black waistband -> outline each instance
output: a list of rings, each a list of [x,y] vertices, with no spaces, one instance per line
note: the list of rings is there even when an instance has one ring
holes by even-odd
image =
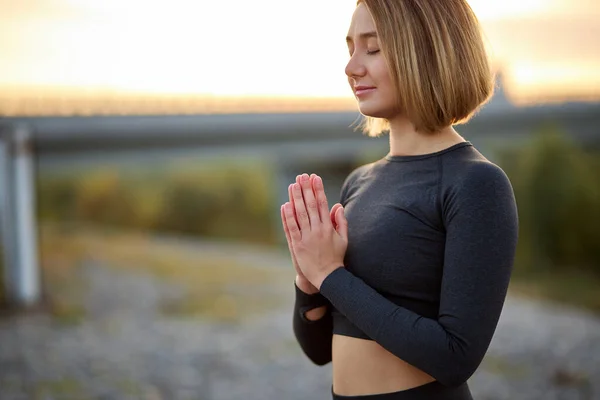
[[[467,383],[454,387],[445,386],[436,381],[429,383],[406,390],[390,393],[353,396],[343,396],[335,394],[332,385],[331,392],[333,400],[474,400]]]

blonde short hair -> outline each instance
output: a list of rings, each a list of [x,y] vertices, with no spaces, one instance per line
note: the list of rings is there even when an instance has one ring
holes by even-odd
[[[466,0],[358,0],[357,5],[363,2],[372,15],[381,45],[381,49],[388,64],[392,81],[398,94],[398,107],[411,121],[419,132],[432,133],[450,125],[466,122],[480,106],[488,100],[493,93],[494,79],[478,20]],[[362,125],[363,131],[370,136],[378,136],[389,129],[389,123],[386,119],[366,117]]]

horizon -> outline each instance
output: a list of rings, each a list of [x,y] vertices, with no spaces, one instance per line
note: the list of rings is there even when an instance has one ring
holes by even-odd
[[[230,13],[231,4],[201,2],[191,3],[182,0],[148,4],[140,0],[96,2],[92,0],[40,0],[34,5],[0,0],[0,77],[2,96],[26,96],[25,92],[34,91],[39,96],[100,96],[107,93],[117,96],[165,96],[185,98],[240,98],[353,99],[343,71],[348,57],[344,40],[355,2],[308,0],[286,4],[272,0],[235,2],[237,13]],[[498,4],[480,0],[470,0],[470,4],[479,18],[493,57],[493,64],[501,68],[508,98],[515,103],[566,98],[600,99],[600,9],[593,0],[511,0]],[[227,15],[225,30],[221,19],[214,15]],[[306,31],[306,21],[310,21],[311,30]],[[144,5],[143,19],[138,10]],[[269,12],[279,16],[271,19]]]

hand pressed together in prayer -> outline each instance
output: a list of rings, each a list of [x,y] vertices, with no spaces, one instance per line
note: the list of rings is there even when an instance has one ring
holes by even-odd
[[[288,187],[290,201],[281,206],[281,213],[282,221],[293,263],[298,275],[297,280],[312,286],[311,291],[315,292],[319,290],[322,282],[329,274],[338,268],[343,266],[344,256],[347,248],[348,236],[348,226],[342,205],[337,203],[329,210],[328,203],[324,190],[322,179],[316,175],[303,174],[296,177],[296,182]]]

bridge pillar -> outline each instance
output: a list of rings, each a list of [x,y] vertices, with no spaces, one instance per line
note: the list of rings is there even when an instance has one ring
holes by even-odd
[[[0,137],[0,237],[3,257],[4,275],[3,279],[8,302],[22,306],[31,306],[40,300],[40,280],[37,236],[35,218],[35,190],[33,149],[31,132],[27,126],[21,124],[11,128]]]

